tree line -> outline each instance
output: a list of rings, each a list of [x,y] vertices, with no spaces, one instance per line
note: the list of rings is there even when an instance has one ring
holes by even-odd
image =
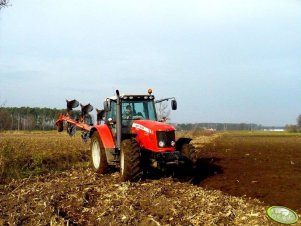
[[[262,125],[255,124],[251,123],[179,123],[181,124],[176,124],[176,128],[181,131],[182,130],[186,131],[193,130],[212,130],[216,131],[237,130],[247,130],[251,131],[256,130],[263,130],[265,127]]]
[[[0,130],[51,130],[56,129],[55,122],[59,116],[60,113],[64,113],[67,111],[64,109],[41,108],[35,107],[36,108],[26,107],[8,107],[0,106]],[[249,123],[178,123],[173,125],[180,131],[182,130],[186,131],[200,129],[206,129],[219,131],[234,130],[247,130],[251,131],[255,130],[272,129],[276,129],[280,127],[267,127],[259,124]],[[282,128],[292,132],[301,132],[301,113],[297,118],[297,123],[294,125],[288,125]],[[79,115],[80,112],[75,111],[73,112]]]
[[[42,108],[18,107],[0,107],[0,130],[49,130],[56,129],[55,122],[61,112],[66,111],[61,109]]]
[[[301,132],[301,114],[297,117],[296,121],[297,123],[296,124],[281,126],[283,127],[275,126],[265,126],[260,124],[248,123],[184,123],[174,124],[178,131],[179,130],[189,131],[194,130],[204,130],[225,131],[246,130],[250,131],[261,130],[272,130],[281,129],[285,130],[289,132]]]
[[[287,125],[286,127],[288,132],[301,132],[301,114],[297,117],[297,121],[296,119],[297,123],[295,124]]]

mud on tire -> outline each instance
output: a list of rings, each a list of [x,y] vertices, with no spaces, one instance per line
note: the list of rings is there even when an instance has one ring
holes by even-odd
[[[90,148],[91,152],[91,165],[94,171],[100,174],[103,174],[107,172],[109,167],[108,166],[107,160],[105,152],[105,149],[97,131],[95,132],[94,132],[91,138],[91,144]]]
[[[134,139],[126,139],[121,142],[120,164],[120,169],[121,181],[136,181],[140,178],[141,174],[141,163],[140,148],[138,142]]]

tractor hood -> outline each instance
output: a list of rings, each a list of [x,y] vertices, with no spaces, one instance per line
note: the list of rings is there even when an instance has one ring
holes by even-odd
[[[139,130],[143,130],[144,132],[152,134],[153,133],[157,131],[175,131],[175,128],[172,126],[168,124],[160,122],[149,120],[134,120],[133,124],[132,125],[132,129],[134,133],[138,131]]]
[[[148,120],[134,120],[133,124],[132,125],[132,133],[137,135],[136,136],[136,140],[137,139],[139,143],[141,148],[149,150],[153,152],[158,152],[175,151],[175,128],[172,126],[168,124],[160,122]]]

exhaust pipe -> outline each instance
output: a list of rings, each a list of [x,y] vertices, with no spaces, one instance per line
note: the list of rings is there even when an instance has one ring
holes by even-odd
[[[119,90],[116,90],[117,103],[116,106],[117,104],[116,126],[116,132],[117,130],[116,135],[116,147],[120,152],[121,147],[122,131],[122,121],[121,108],[121,104]]]

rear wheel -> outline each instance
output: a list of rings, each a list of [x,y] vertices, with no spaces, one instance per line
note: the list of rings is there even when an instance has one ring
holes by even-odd
[[[91,138],[91,164],[93,169],[98,173],[103,174],[107,172],[108,170],[108,165],[107,161],[104,147],[97,131],[95,132],[94,132]]]
[[[138,142],[134,139],[124,139],[121,144],[120,163],[120,167],[121,181],[134,181],[138,180],[141,175],[141,165],[140,148]]]

